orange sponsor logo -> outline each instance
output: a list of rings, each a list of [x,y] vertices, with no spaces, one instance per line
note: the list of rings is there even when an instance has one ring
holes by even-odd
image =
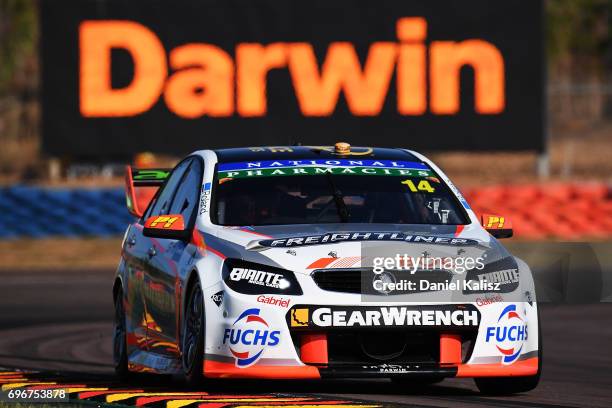
[[[496,228],[500,229],[504,227],[504,223],[505,221],[504,217],[496,216],[488,216],[487,228]]]
[[[487,229],[512,229],[512,225],[511,221],[507,218],[501,215],[483,214],[482,217],[482,225]]]
[[[205,116],[214,117],[258,117],[266,115],[268,110],[267,75],[273,69],[288,69],[300,111],[304,116],[321,117],[333,115],[342,92],[350,113],[356,116],[376,116],[381,112],[395,73],[396,110],[400,115],[417,116],[429,112],[436,115],[454,115],[460,111],[460,72],[463,67],[471,67],[474,77],[474,110],[480,114],[499,114],[505,109],[505,70],[503,56],[493,44],[478,38],[461,41],[432,41],[426,45],[427,21],[420,17],[406,17],[398,20],[396,26],[397,42],[375,42],[370,45],[363,67],[352,42],[333,42],[329,44],[326,55],[320,65],[311,43],[240,43],[236,45],[234,58],[222,49],[212,44],[188,43],[170,50],[168,56],[161,41],[153,31],[138,22],[119,20],[89,20],[81,22],[79,30],[80,62],[80,112],[85,117],[134,116],[148,111],[162,97],[168,109],[179,117],[193,119]],[[111,51],[114,47],[128,51],[134,63],[134,74],[130,84],[121,88],[111,87]]]
[[[174,223],[179,217],[173,216],[175,217],[165,216],[159,216],[150,223],[149,227],[154,228],[170,228],[172,227]]]

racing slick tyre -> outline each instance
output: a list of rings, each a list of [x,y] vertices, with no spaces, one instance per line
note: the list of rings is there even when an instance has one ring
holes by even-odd
[[[196,385],[201,383],[203,379],[203,362],[204,340],[204,308],[203,295],[199,280],[191,287],[188,298],[184,315],[184,319],[182,341],[182,363],[184,372],[185,380],[189,385]]]
[[[125,310],[124,309],[122,289],[119,289],[115,299],[114,316],[113,345],[113,358],[115,371],[120,380],[126,380],[130,377],[130,373],[128,369],[127,349],[126,326]]]
[[[543,360],[543,353],[541,325],[539,315],[539,308],[538,311],[538,370],[536,374],[532,376],[512,377],[474,378],[477,387],[481,393],[489,395],[506,395],[529,391],[537,387],[541,375]]]

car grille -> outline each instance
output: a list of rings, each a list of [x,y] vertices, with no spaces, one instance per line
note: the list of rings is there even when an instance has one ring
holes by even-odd
[[[319,270],[315,270],[311,275],[316,283],[321,289],[330,291],[352,293],[361,293],[361,274],[365,272],[365,271],[358,269],[323,269]]]
[[[349,330],[345,332],[333,333],[327,333],[328,345],[328,363],[379,363],[383,362],[402,363],[439,363],[439,334],[435,331],[421,331],[391,330],[386,331]]]
[[[377,275],[373,272],[371,268],[360,268],[342,269],[320,269],[313,271],[311,275],[316,284],[322,289],[328,291],[359,294],[380,294],[373,289],[372,282]],[[396,281],[403,280],[407,280],[414,281],[418,289],[420,280],[424,279],[430,282],[440,283],[452,281],[452,272],[444,270],[420,270],[412,274],[407,271],[388,271],[384,272],[394,274]],[[409,293],[418,293],[422,291],[417,289]]]

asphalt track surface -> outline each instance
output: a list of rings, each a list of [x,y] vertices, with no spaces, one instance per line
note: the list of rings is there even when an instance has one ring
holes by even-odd
[[[318,396],[323,399],[337,398],[376,402],[382,404],[427,407],[445,406],[460,407],[487,406],[522,407],[612,407],[612,303],[593,304],[542,304],[541,311],[545,355],[542,378],[538,388],[528,393],[505,397],[486,397],[479,394],[471,379],[448,379],[436,385],[403,389],[386,380],[338,380],[301,382],[255,381],[217,381],[204,384],[198,391],[245,393],[277,393]],[[112,302],[111,291],[113,271],[107,270],[61,272],[0,272],[0,367],[15,367],[58,372],[66,382],[87,380],[116,384],[111,363]],[[164,377],[163,380],[146,380],[149,387],[162,387],[185,391],[184,384]]]

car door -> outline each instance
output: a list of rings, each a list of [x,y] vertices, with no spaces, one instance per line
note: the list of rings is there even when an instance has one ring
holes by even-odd
[[[149,205],[139,223],[132,227],[127,238],[126,247],[130,247],[134,255],[129,279],[128,300],[131,306],[126,312],[133,325],[134,343],[142,349],[149,350],[149,330],[155,330],[157,326],[149,311],[147,299],[155,288],[151,286],[146,274],[154,254],[152,250],[156,244],[156,239],[143,236],[143,229],[144,221],[151,216],[165,213],[169,210],[172,198],[191,161],[184,161],[177,165]]]
[[[124,289],[127,302],[125,306],[126,320],[127,346],[127,355],[130,356],[132,352],[146,348],[146,337],[147,333],[146,320],[146,311],[144,299],[144,275],[147,245],[144,241],[142,234],[142,225],[139,223],[134,223],[128,229],[123,248],[122,255],[125,262],[125,276]]]
[[[178,341],[179,337],[179,319],[181,292],[181,273],[189,256],[184,253],[188,243],[180,240],[159,238],[153,242],[151,253],[154,253],[149,262],[145,274],[145,279],[150,289],[146,298],[148,312],[155,325],[149,327],[149,343],[152,351],[158,354],[179,357]],[[192,158],[179,183],[168,208],[156,215],[181,214],[184,218],[187,229],[192,229],[195,221],[203,172],[203,166],[200,158]]]

